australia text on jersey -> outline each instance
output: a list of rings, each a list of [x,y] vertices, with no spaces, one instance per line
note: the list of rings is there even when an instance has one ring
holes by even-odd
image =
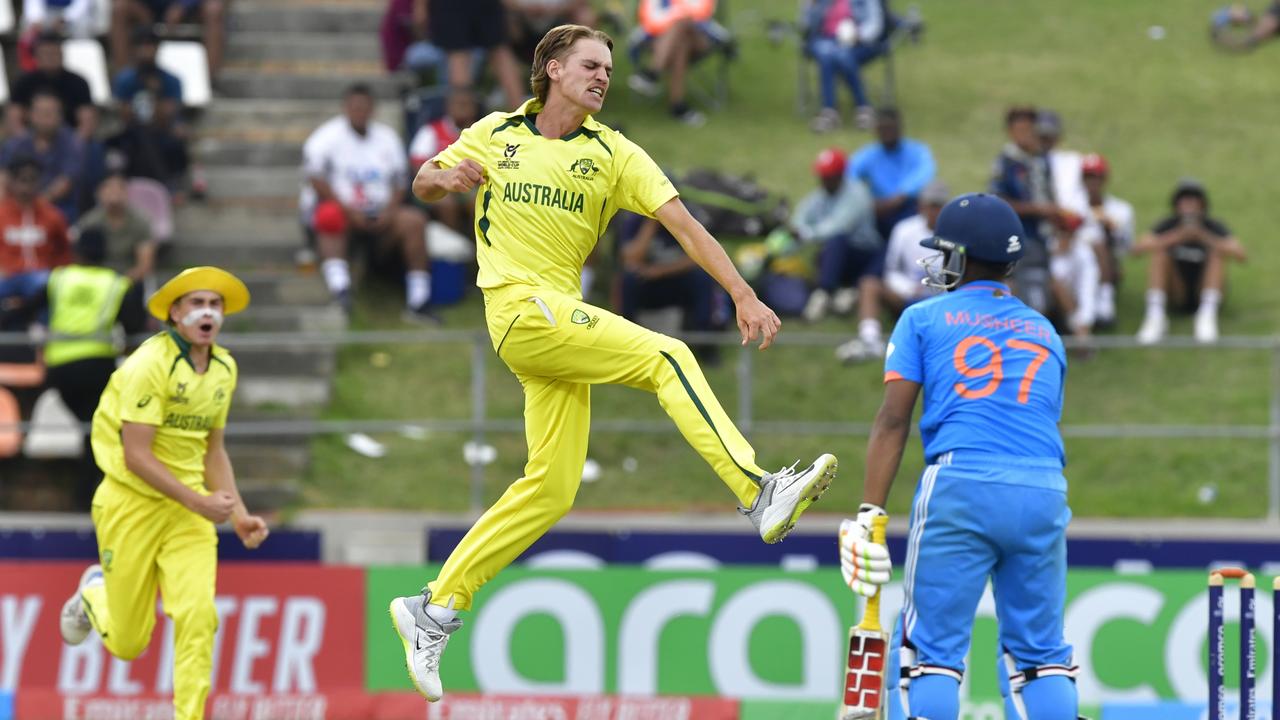
[[[583,193],[536,183],[522,182],[515,182],[504,185],[502,198],[504,202],[520,202],[536,204],[553,207],[572,212],[582,213],[584,206],[584,197]]]
[[[1052,336],[1049,330],[1042,324],[1029,320],[1017,318],[1002,319],[990,314],[961,311],[953,312],[945,311],[945,320],[947,325],[964,325],[999,330],[1006,330],[1016,333],[1031,335],[1049,342]]]

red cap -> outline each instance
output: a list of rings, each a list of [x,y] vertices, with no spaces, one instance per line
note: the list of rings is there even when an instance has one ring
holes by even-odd
[[[821,151],[818,155],[813,166],[814,173],[818,176],[824,178],[843,175],[846,164],[846,157],[843,151],[837,148],[828,148]]]
[[[346,232],[346,217],[340,204],[331,200],[319,203],[315,210],[313,216],[313,227],[316,232],[328,235],[339,235]]]
[[[1088,175],[1101,176],[1106,177],[1109,173],[1109,166],[1106,159],[1099,154],[1094,153],[1083,156],[1082,163],[1082,175]]]

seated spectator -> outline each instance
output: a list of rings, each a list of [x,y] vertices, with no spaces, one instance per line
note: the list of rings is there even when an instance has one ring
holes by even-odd
[[[420,127],[412,138],[409,149],[409,170],[414,173],[433,157],[458,139],[461,131],[476,121],[479,115],[479,106],[474,93],[468,88],[453,88],[447,98],[445,115]],[[473,236],[474,202],[474,193],[450,193],[440,200],[429,205],[429,213],[454,231],[469,237]]]
[[[661,76],[666,75],[668,90],[668,101],[671,114],[685,124],[696,127],[705,124],[705,114],[691,108],[686,101],[686,78],[688,70],[695,60],[711,49],[712,42],[705,30],[705,25],[715,17],[716,0],[641,0],[638,4],[638,22],[647,37],[645,42],[649,47],[647,61],[639,65],[628,79],[628,85],[634,91],[648,97],[655,97],[659,94]]]
[[[1218,334],[1218,311],[1224,297],[1227,259],[1243,262],[1248,258],[1244,248],[1224,224],[1209,215],[1209,201],[1205,187],[1193,179],[1182,179],[1176,187],[1171,200],[1172,214],[1158,222],[1136,245],[1135,253],[1150,255],[1146,296],[1146,315],[1137,336],[1138,343],[1153,344],[1164,338],[1168,328],[1166,307],[1171,303],[1177,310],[1195,311],[1194,336],[1197,342],[1208,343],[1216,341]]]
[[[813,322],[825,316],[829,307],[839,313],[847,313],[852,309],[857,296],[855,288],[863,276],[880,274],[884,260],[884,245],[874,226],[874,216],[870,194],[862,181],[846,178],[846,156],[840,149],[830,148],[819,153],[813,167],[821,187],[804,197],[796,207],[789,221],[792,234],[802,242],[820,244],[817,262],[818,286],[810,296],[803,313],[806,319]]]
[[[342,114],[324,123],[310,135],[303,147],[303,171],[306,179],[299,204],[308,235],[315,238],[322,261],[322,275],[335,301],[349,311],[351,280],[348,259],[349,246],[354,243],[369,255],[371,268],[385,273],[403,268],[406,288],[406,319],[420,322],[439,323],[430,305],[430,277],[427,269],[426,216],[419,208],[405,202],[408,181],[406,151],[398,134],[389,126],[371,120],[375,104],[369,87],[358,83],[345,91]]]
[[[1116,319],[1115,290],[1120,280],[1121,258],[1132,249],[1134,241],[1134,210],[1130,203],[1105,192],[1110,167],[1105,158],[1097,154],[1090,154],[1083,157],[1081,165],[1083,182],[1087,198],[1087,208],[1079,235],[1093,250],[1099,267],[1099,286],[1096,307],[1097,326],[1104,328],[1112,326]]]
[[[416,72],[435,70],[437,82],[444,82],[447,76],[447,58],[445,52],[428,40],[428,0],[390,0],[379,31],[385,69],[390,72],[406,69]]]
[[[1060,228],[1055,226],[1051,252],[1050,267],[1056,314],[1059,323],[1065,323],[1067,330],[1076,338],[1086,338],[1090,336],[1097,317],[1097,299],[1100,293],[1100,268],[1097,256],[1088,238],[1081,234],[1083,218],[1071,212]]]
[[[923,142],[902,136],[902,122],[898,108],[886,107],[876,111],[875,127],[878,140],[862,147],[851,156],[846,174],[865,183],[870,190],[875,201],[876,227],[882,237],[889,237],[895,224],[905,218],[915,215],[918,193],[934,178],[936,167],[929,146]]]
[[[509,29],[508,36],[516,56],[523,63],[532,64],[535,49],[538,42],[551,28],[564,24],[576,24],[596,28],[598,18],[590,0],[507,0],[507,9],[509,13]]]
[[[8,178],[6,195],[0,202],[0,309],[16,301],[25,302],[43,290],[51,269],[71,262],[71,256],[66,223],[60,211],[37,193],[43,172],[40,163],[31,156],[18,156],[8,161],[6,167]]]
[[[61,37],[65,36],[81,38],[91,37],[95,30],[95,0],[23,0],[21,19],[23,30],[19,43],[19,58],[23,70],[29,70],[33,68],[26,63],[29,58],[30,52],[24,52],[24,46],[30,47],[42,35],[48,33]]]
[[[475,83],[475,50],[484,50],[494,77],[506,96],[508,106],[515,108],[529,95],[515,57],[507,41],[507,22],[504,0],[470,0],[464,3],[453,0],[430,0],[428,9],[430,42],[448,53],[448,81],[451,87],[472,87]]]
[[[42,170],[38,190],[42,198],[55,205],[67,221],[74,222],[79,210],[81,172],[84,158],[83,145],[72,130],[64,124],[61,103],[56,95],[41,91],[32,98],[30,130],[8,140],[0,149],[0,166],[7,166],[16,156],[32,157]]]
[[[62,37],[52,30],[38,35],[35,46],[35,70],[24,73],[15,81],[6,111],[6,126],[10,135],[19,134],[28,125],[28,116],[33,98],[39,92],[52,93],[60,99],[66,124],[74,128],[83,141],[93,137],[98,125],[98,112],[92,101],[89,85],[83,77],[65,68],[63,64]]]
[[[56,268],[50,272],[45,292],[38,293],[17,311],[23,316],[22,326],[41,315],[48,316],[48,338],[43,351],[47,385],[57,390],[63,402],[81,424],[89,423],[116,364],[122,346],[115,341],[115,325],[120,324],[127,335],[146,330],[146,317],[143,307],[142,286],[103,266],[106,250],[106,239],[94,229],[81,234],[75,245],[74,263]],[[85,432],[74,499],[75,509],[88,512],[97,485],[102,476],[95,463],[89,436]]]
[[[1055,203],[1071,212],[1083,215],[1087,206],[1081,175],[1081,153],[1059,147],[1063,129],[1061,118],[1054,110],[1042,109],[1037,111],[1036,130],[1047,161],[1052,182],[1053,195]]]
[[[883,357],[885,346],[880,319],[880,307],[887,307],[895,317],[911,304],[932,296],[938,292],[922,283],[927,274],[919,261],[937,252],[919,245],[921,241],[933,236],[938,215],[951,197],[950,188],[940,180],[933,180],[920,191],[919,213],[903,220],[895,226],[887,244],[883,276],[864,275],[859,286],[859,335],[835,349],[837,358],[847,364]]]
[[[98,186],[96,207],[80,219],[73,229],[73,235],[76,239],[88,232],[100,233],[105,243],[105,258],[99,264],[123,274],[134,282],[141,283],[150,278],[154,271],[157,246],[149,220],[129,205],[128,180],[122,173],[112,173]]]
[[[1053,292],[1050,270],[1050,243],[1063,216],[1062,210],[1053,201],[1052,183],[1041,143],[1036,130],[1037,111],[1033,107],[1012,107],[1006,114],[1006,130],[1009,139],[996,160],[990,191],[1006,200],[1018,214],[1024,226],[1024,256],[1017,266],[1013,277],[1016,295],[1034,309],[1046,315],[1051,312]]]
[[[622,268],[620,300],[620,315],[636,323],[639,311],[672,307],[679,307],[682,312],[681,330],[685,332],[709,332],[721,328],[715,317],[719,289],[714,280],[689,257],[676,239],[656,220],[625,211],[621,220],[619,255]],[[718,359],[717,346],[690,344],[702,362],[713,362]]]
[[[134,38],[135,64],[117,73],[112,89],[124,129],[107,141],[108,147],[122,155],[126,174],[131,177],[147,177],[158,181],[166,186],[180,203],[185,194],[184,185],[189,164],[189,157],[181,117],[182,87],[178,78],[157,66],[155,60],[159,39],[149,28],[141,28]]]
[[[1227,49],[1238,50],[1249,50],[1280,33],[1280,0],[1272,0],[1258,17],[1242,3],[1233,3],[1215,12],[1212,18],[1211,34],[1215,41]],[[1247,32],[1241,34],[1234,28],[1247,28]]]
[[[822,108],[812,124],[814,132],[828,132],[840,126],[841,119],[837,108],[836,89],[837,75],[845,80],[854,99],[856,126],[861,129],[869,129],[874,121],[874,111],[861,79],[861,67],[885,52],[886,18],[881,0],[814,0],[805,11],[806,52],[817,62]]]
[[[210,78],[216,78],[224,55],[226,31],[225,18],[226,0],[113,0],[110,28],[110,50],[112,67],[119,68],[138,62],[138,45],[130,46],[130,40],[138,31],[162,24],[169,35],[177,25],[199,22],[207,55]]]

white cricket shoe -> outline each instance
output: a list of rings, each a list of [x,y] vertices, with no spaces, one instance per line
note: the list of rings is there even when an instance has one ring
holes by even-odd
[[[1168,326],[1167,317],[1162,313],[1147,313],[1141,326],[1136,336],[1136,341],[1142,345],[1151,345],[1160,342],[1166,334]]]
[[[739,508],[740,512],[748,517],[757,529],[764,542],[772,544],[783,540],[794,527],[801,514],[827,490],[835,476],[838,466],[837,459],[832,454],[822,454],[809,467],[797,472],[794,464],[775,473],[766,473],[760,482],[760,492],[752,508]]]
[[[859,298],[859,293],[856,287],[841,287],[833,294],[831,302],[831,309],[834,314],[841,315],[847,315],[852,312]]]
[[[872,342],[856,337],[836,347],[835,354],[837,360],[845,364],[855,364],[877,359],[883,357],[886,349],[884,342]]]
[[[63,605],[60,616],[60,630],[62,637],[67,644],[78,645],[85,641],[93,628],[82,600],[82,592],[89,587],[104,584],[103,568],[98,564],[92,564],[82,574],[76,591]]]
[[[810,295],[802,312],[803,318],[809,322],[817,322],[826,316],[830,303],[831,298],[829,292],[820,288],[814,290]]]
[[[1195,341],[1202,344],[1213,343],[1217,341],[1219,335],[1217,317],[1216,313],[1210,312],[1199,311],[1195,314],[1193,331]]]
[[[425,607],[430,597],[430,592],[425,590],[422,595],[396,598],[390,604],[389,611],[394,625],[404,647],[406,664],[411,679],[417,690],[431,702],[436,702],[444,696],[439,674],[439,664],[450,635],[462,626],[462,620],[455,619],[443,624],[436,622],[426,612]]]

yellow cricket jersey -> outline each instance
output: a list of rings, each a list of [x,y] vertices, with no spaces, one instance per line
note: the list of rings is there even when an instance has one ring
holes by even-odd
[[[204,486],[204,466],[209,430],[224,427],[238,375],[236,364],[227,351],[215,345],[211,350],[209,366],[204,374],[196,373],[189,354],[190,345],[172,329],[149,338],[113,373],[93,417],[91,440],[97,463],[106,476],[142,494],[157,497],[162,494],[126,468],[121,433],[122,422],[131,422],[157,426],[152,448],[156,457],[183,483],[200,491]]]
[[[580,298],[580,274],[585,260],[617,210],[623,209],[649,216],[679,193],[644,150],[619,133],[588,116],[579,129],[559,139],[542,137],[534,122],[542,104],[532,98],[514,112],[490,114],[462,132],[460,138],[432,159],[442,168],[451,168],[468,157],[483,166],[488,178],[478,189],[475,212],[479,271],[476,285],[486,289],[514,283],[544,286]]]

